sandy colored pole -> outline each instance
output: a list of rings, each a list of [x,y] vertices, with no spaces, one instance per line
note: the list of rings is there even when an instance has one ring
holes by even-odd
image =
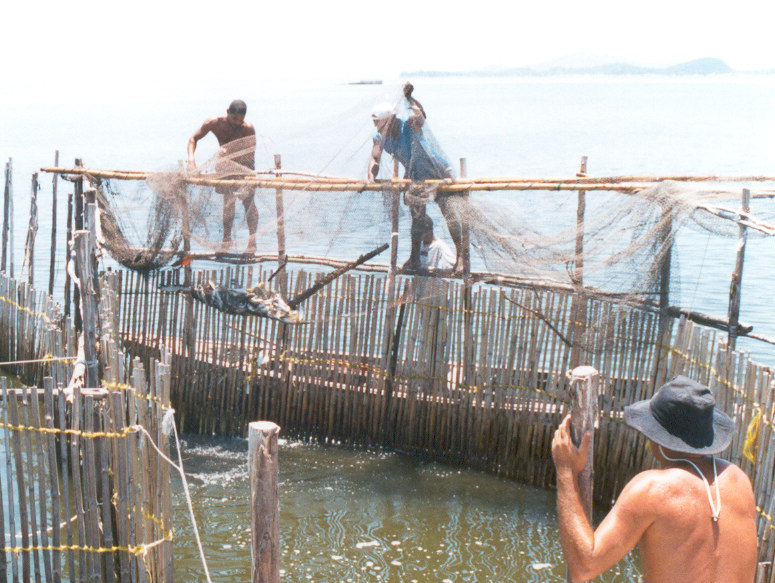
[[[575,248],[575,257],[573,275],[573,282],[575,287],[579,292],[583,291],[583,248],[585,225],[586,191],[580,190],[577,195],[576,237]],[[572,331],[571,364],[575,366],[581,364],[581,345],[586,323],[586,301],[582,293],[577,293],[573,295],[572,311]],[[578,176],[585,176],[587,172],[587,156],[582,156]]]
[[[278,187],[275,191],[276,213],[276,225],[278,248],[278,278],[280,291],[285,295],[287,294],[286,281],[285,265],[287,261],[286,250],[285,223],[284,210],[283,189]],[[281,158],[281,154],[274,154],[274,160],[275,168],[277,171],[277,176],[281,177],[280,171],[282,167]]]
[[[6,164],[5,169],[4,200],[4,208],[2,234],[2,264],[0,267],[0,271],[5,272],[7,267],[8,247],[10,204],[12,185],[12,160],[10,157]]]
[[[279,477],[278,454],[278,436],[281,428],[272,422],[261,421],[249,423],[249,452],[248,462],[251,508],[251,534],[252,538],[251,555],[251,583],[279,583],[280,579],[279,499],[278,488]]]
[[[728,344],[730,350],[734,350],[736,345],[741,297],[742,276],[747,238],[747,229],[742,223],[739,227],[739,232],[736,262],[731,281],[730,288],[729,310],[728,317],[729,321]],[[750,190],[742,189],[742,211],[747,214],[750,210]]]
[[[468,221],[468,217],[460,217],[462,221],[461,237],[462,243],[462,258],[464,276],[470,276],[470,226]],[[467,159],[460,157],[460,178],[463,179],[467,178]],[[464,196],[467,203],[468,193],[465,193]]]
[[[56,249],[57,212],[57,200],[58,174],[54,174],[52,180],[52,192],[51,239],[49,283],[48,294],[53,297],[55,273]],[[59,151],[55,150],[55,165],[58,166],[59,156]]]
[[[571,437],[575,445],[580,445],[582,437],[588,430],[594,432],[598,422],[599,372],[592,366],[579,366],[568,372],[567,377],[570,385],[571,409],[571,420],[570,427]],[[585,466],[578,478],[582,504],[588,519],[592,523],[592,512],[594,473],[594,438],[590,442],[589,452]],[[567,580],[571,581],[569,573]]]

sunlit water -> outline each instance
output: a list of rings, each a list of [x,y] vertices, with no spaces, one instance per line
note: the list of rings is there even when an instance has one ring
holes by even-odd
[[[280,440],[280,486],[281,569],[284,581],[356,582],[361,581],[409,582],[529,582],[566,581],[557,529],[554,493],[473,471],[424,462],[397,454],[380,454]],[[250,576],[250,513],[246,439],[208,439],[187,437],[183,442],[184,462],[212,581],[248,581]],[[182,489],[178,479],[175,483],[175,580],[189,581],[204,580]],[[628,557],[598,581],[637,581],[639,571],[637,556]]]

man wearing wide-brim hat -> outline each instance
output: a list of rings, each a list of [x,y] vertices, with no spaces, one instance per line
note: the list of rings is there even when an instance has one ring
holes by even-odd
[[[583,510],[577,478],[586,463],[592,432],[585,434],[579,448],[574,447],[569,430],[570,415],[565,418],[556,432],[552,444],[552,452],[557,472],[559,522],[561,542],[573,581],[588,581],[612,566],[639,544],[645,579],[648,583],[750,583],[754,581],[757,557],[756,513],[754,496],[749,479],[738,466],[714,457],[729,446],[733,433],[733,419],[716,409],[713,395],[708,388],[686,377],[679,376],[662,386],[652,398],[624,408],[625,423],[647,436],[659,469],[640,472],[625,486],[614,506],[595,531]]]

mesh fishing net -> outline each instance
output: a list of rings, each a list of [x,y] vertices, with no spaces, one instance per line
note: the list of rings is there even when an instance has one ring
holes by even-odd
[[[351,114],[358,119],[356,137],[345,137],[346,148],[332,138],[330,151],[319,151],[321,166],[346,170],[337,176],[304,169],[273,168],[252,136],[231,142],[195,169],[180,167],[167,171],[110,178],[97,177],[102,245],[118,263],[135,270],[157,269],[186,254],[202,259],[239,262],[276,257],[280,246],[290,257],[351,260],[361,253],[390,241],[394,233],[394,212],[396,196],[402,201],[398,206],[399,265],[416,268],[417,235],[410,226],[421,215],[432,218],[435,236],[451,242],[461,261],[467,239],[470,243],[470,270],[479,279],[497,281],[517,280],[579,290],[583,282],[586,293],[602,293],[639,302],[658,295],[662,265],[680,229],[692,227],[723,236],[738,236],[737,212],[725,210],[720,202],[739,197],[739,186],[714,183],[664,182],[638,185],[569,179],[565,182],[494,179],[456,179],[450,160],[435,140],[424,109],[405,87],[386,104]],[[224,246],[223,238],[234,238],[233,245]],[[251,226],[253,212],[257,212],[257,227]],[[578,214],[581,202],[586,206],[581,219]],[[332,165],[331,151],[340,163]],[[374,260],[386,265],[388,257]]]

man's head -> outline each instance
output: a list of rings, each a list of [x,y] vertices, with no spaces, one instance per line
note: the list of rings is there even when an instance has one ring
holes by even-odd
[[[227,121],[232,127],[236,128],[242,125],[247,111],[247,106],[245,102],[241,100],[233,100],[230,104],[227,110]]]
[[[707,387],[684,376],[677,376],[659,389],[651,399],[640,401],[624,408],[624,422],[640,432],[653,442],[673,451],[691,454],[708,455],[719,453],[728,447],[731,442],[734,424],[731,418],[724,413],[715,409],[715,400],[712,393]]]
[[[376,105],[372,111],[372,120],[378,131],[384,135],[387,132],[395,118],[395,105],[385,102]]]
[[[414,219],[415,226],[420,236],[421,242],[427,245],[433,242],[434,238],[433,223],[432,219],[426,214],[424,214]]]

